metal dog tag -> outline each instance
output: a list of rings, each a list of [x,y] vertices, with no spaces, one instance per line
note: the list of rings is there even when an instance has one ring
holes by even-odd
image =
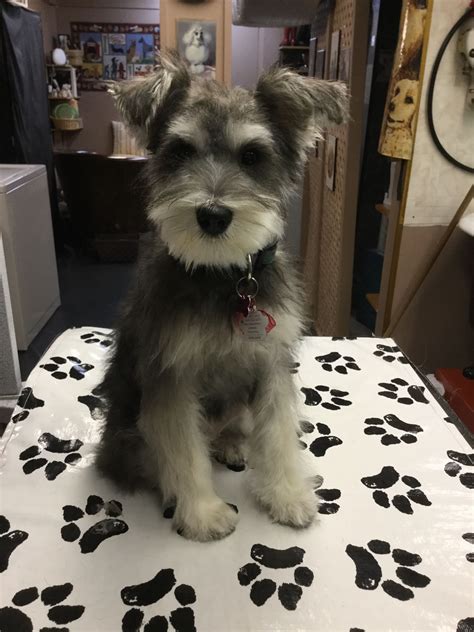
[[[276,322],[272,316],[263,310],[255,309],[248,313],[246,316],[242,314],[236,324],[239,331],[240,331],[244,338],[250,341],[259,341],[264,339],[276,325]]]

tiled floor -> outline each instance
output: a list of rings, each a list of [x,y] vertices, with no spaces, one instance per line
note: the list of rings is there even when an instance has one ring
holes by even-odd
[[[58,264],[59,279],[62,304],[31,344],[27,352],[20,352],[20,364],[22,380],[26,380],[32,369],[56,337],[65,330],[71,327],[90,325],[98,327],[113,327],[117,316],[120,303],[126,292],[133,272],[134,264],[126,263],[99,263],[92,259],[74,255],[60,257]]]

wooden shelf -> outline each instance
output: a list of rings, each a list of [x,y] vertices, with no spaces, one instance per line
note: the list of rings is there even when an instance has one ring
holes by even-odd
[[[379,293],[368,293],[367,295],[366,293],[366,298],[369,303],[376,312],[378,311],[379,307]]]
[[[309,50],[309,46],[298,46],[294,45],[296,46],[281,46],[280,45],[279,50]]]

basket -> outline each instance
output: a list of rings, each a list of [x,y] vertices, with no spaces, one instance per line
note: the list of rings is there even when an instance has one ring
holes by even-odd
[[[66,131],[70,131],[81,130],[83,127],[82,119],[78,118],[70,119],[72,118],[65,119],[67,118],[57,118],[51,117],[55,130]]]
[[[67,49],[66,52],[70,65],[75,66],[81,66],[83,62],[83,54],[82,50],[71,49]]]

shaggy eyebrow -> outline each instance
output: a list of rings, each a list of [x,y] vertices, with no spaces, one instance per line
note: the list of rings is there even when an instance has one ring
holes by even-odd
[[[231,147],[236,150],[246,146],[256,146],[264,148],[273,148],[274,142],[272,134],[264,125],[253,123],[244,124],[240,123],[235,125],[231,122],[227,122],[225,131],[228,142]]]
[[[172,122],[169,128],[168,132],[173,141],[180,140],[188,142],[200,148],[204,148],[206,143],[204,131],[193,123],[193,124],[184,120],[178,120]]]

